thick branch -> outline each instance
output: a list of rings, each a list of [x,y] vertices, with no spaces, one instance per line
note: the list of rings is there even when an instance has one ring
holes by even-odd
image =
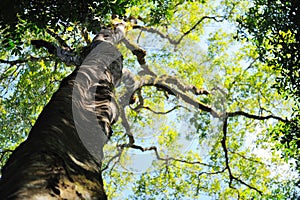
[[[32,39],[31,44],[39,48],[43,47],[47,49],[50,54],[54,54],[55,55],[67,65],[71,65],[80,66],[83,60],[84,59],[80,56],[69,50],[64,48],[58,47],[51,43],[47,41],[41,40],[33,40]]]
[[[32,39],[31,44],[39,48],[43,47],[47,49],[50,54],[54,54],[55,55],[67,65],[72,65],[79,66],[82,64],[83,60],[88,53],[96,46],[102,41],[111,42],[109,43],[115,44],[121,41],[124,37],[124,30],[125,24],[121,23],[120,24],[116,24],[116,25],[115,29],[105,29],[101,30],[99,34],[94,38],[92,45],[88,46],[88,48],[83,48],[83,52],[80,53],[82,54],[77,54],[73,51],[71,49],[58,35],[49,30],[48,31],[49,34],[56,38],[61,46],[57,46],[53,44],[50,42],[42,40],[33,40]]]
[[[125,37],[122,41],[125,45],[133,54],[134,55],[136,56],[138,61],[140,65],[142,65],[146,64],[145,57],[146,55],[146,51],[142,49],[142,48],[126,39]]]
[[[196,95],[203,94],[209,94],[209,92],[203,89],[199,89],[192,85],[185,85],[179,81],[176,77],[168,76],[169,75],[165,75],[155,78],[156,77],[146,78],[142,79],[139,83],[136,83],[132,84],[134,90],[140,90],[142,87],[147,86],[154,86],[162,90],[167,92],[168,94],[173,95],[177,97],[182,99],[182,100],[198,109],[199,109],[206,112],[210,112],[213,116],[218,118],[222,116],[216,111],[209,106],[192,98],[188,95],[185,93],[189,91]],[[244,116],[251,119],[261,120],[274,119],[284,122],[288,122],[288,120],[282,118],[277,116],[272,115],[264,116],[260,116],[252,114],[247,113],[243,111],[237,111],[233,112],[228,112],[226,113],[228,117],[243,116]],[[178,87],[178,90],[173,87],[170,87],[169,84],[173,84],[173,85]]]
[[[145,58],[146,54],[146,51],[142,49],[142,48],[126,39],[127,38],[123,38],[122,42],[125,44],[126,48],[128,48],[132,53],[132,54],[136,56],[138,61],[140,65],[143,70],[140,73],[139,71],[139,75],[146,75],[146,74],[150,75],[154,77],[158,76],[148,68],[150,67],[146,64]]]
[[[133,135],[131,132],[130,126],[128,122],[127,117],[126,118],[124,107],[120,110],[120,117],[122,121],[121,120],[122,125],[125,129],[126,133],[124,133],[128,136],[129,140],[129,144],[134,144],[135,142]]]
[[[196,95],[200,95],[205,94],[205,95],[210,94],[209,91],[208,91],[204,89],[200,89],[193,85],[186,85],[181,82],[177,77],[165,75],[161,75],[163,76],[158,77],[162,80],[167,83],[172,84],[179,88],[182,92],[191,92]]]

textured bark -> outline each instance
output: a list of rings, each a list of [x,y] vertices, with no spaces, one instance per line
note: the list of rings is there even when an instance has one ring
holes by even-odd
[[[113,89],[121,77],[122,65],[121,53],[109,42],[97,42],[94,48],[89,54],[83,62],[84,63],[70,75],[63,80],[58,90],[53,96],[40,115],[26,140],[15,150],[2,170],[2,175],[0,183],[0,199],[107,199],[103,186],[100,167],[101,163],[103,146],[111,133],[111,125],[118,118],[118,108],[114,96]]]

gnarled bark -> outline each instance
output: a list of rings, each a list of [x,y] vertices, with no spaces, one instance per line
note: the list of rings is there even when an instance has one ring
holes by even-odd
[[[103,41],[98,41],[93,49],[84,60],[81,66],[77,68],[74,72],[63,80],[58,90],[53,96],[40,115],[26,140],[15,150],[2,170],[2,175],[0,183],[0,195],[1,199],[107,199],[103,186],[100,167],[101,163],[103,146],[111,133],[111,124],[115,122],[118,116],[118,108],[115,100],[113,91],[114,87],[120,80],[122,71],[122,58],[120,53],[111,43]]]

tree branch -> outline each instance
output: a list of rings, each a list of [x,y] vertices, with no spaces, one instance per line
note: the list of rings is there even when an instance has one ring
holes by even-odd
[[[170,38],[168,35],[166,35],[160,31],[156,29],[150,27],[150,28],[144,26],[138,25],[133,25],[133,29],[137,29],[151,33],[153,33],[159,35],[161,38],[166,39],[171,43],[169,44],[172,44],[176,46],[177,44],[178,46],[178,41],[175,40]]]
[[[157,111],[152,110],[150,107],[146,106],[139,106],[139,105],[135,108],[131,108],[136,111],[137,111],[141,109],[146,109],[150,111],[155,114],[162,115],[167,114],[175,110],[176,109],[180,108],[184,108],[188,110],[189,110],[189,109],[183,106],[179,105],[175,106],[171,109],[167,111],[163,112]]]
[[[150,28],[144,26],[138,25],[133,25],[133,29],[137,29],[151,33],[153,33],[159,35],[161,38],[166,39],[170,42],[170,44],[177,46],[183,39],[185,37],[189,34],[194,30],[206,19],[212,19],[217,22],[222,22],[227,17],[223,16],[204,16],[194,24],[188,31],[184,32],[178,40],[175,40],[171,38],[167,35],[166,35],[160,31],[156,29],[150,27]]]
[[[276,116],[272,115],[264,116],[260,116],[252,114],[247,113],[243,111],[236,111],[234,112],[228,112],[227,115],[228,117],[243,116],[244,116],[251,119],[261,120],[274,119],[284,122],[289,122],[289,120],[281,118],[281,117]]]
[[[46,30],[48,34],[49,34],[57,40],[61,47],[65,49],[66,50],[71,51],[71,49],[63,39],[57,34],[51,30],[49,29]]]
[[[196,95],[206,95],[210,94],[210,92],[204,89],[200,89],[193,85],[186,85],[182,83],[179,79],[173,76],[165,75],[161,75],[163,76],[158,77],[162,80],[167,83],[172,84],[178,87],[181,91],[186,92],[191,92]]]
[[[140,65],[142,65],[146,64],[145,58],[146,54],[146,51],[142,49],[142,48],[126,39],[125,37],[122,41],[125,45],[133,54],[134,55],[136,56],[138,61]]]
[[[143,152],[148,151],[154,151],[157,159],[160,160],[167,162],[171,161],[180,162],[193,165],[195,164],[210,167],[215,167],[215,166],[205,163],[204,163],[197,161],[189,161],[175,158],[171,157],[164,158],[159,155],[158,151],[156,146],[146,147],[147,148],[138,145],[130,144],[122,144],[117,147],[124,148],[130,148],[139,150]]]
[[[121,109],[120,115],[121,119],[121,123],[123,127],[124,127],[126,132],[124,133],[128,136],[129,140],[129,144],[134,144],[135,142],[133,135],[131,131],[130,126],[128,122],[127,118],[125,114],[124,108],[126,107],[123,107],[123,109]]]
[[[49,53],[55,55],[62,61],[67,65],[71,65],[80,66],[83,60],[84,59],[80,56],[71,51],[71,50],[55,46],[55,45],[47,41],[43,40],[32,40],[31,43],[33,45],[37,47],[37,48],[41,48],[43,47],[47,49]]]
[[[177,40],[177,45],[182,41],[184,37],[185,37],[189,34],[194,30],[206,19],[212,19],[217,22],[222,22],[225,18],[225,16],[203,16],[202,18],[195,23],[193,27],[191,27],[188,31],[184,32],[182,36]],[[222,19],[217,19],[220,18]]]
[[[47,49],[50,54],[55,54],[56,52],[56,46],[53,44],[47,41],[43,40],[31,40],[31,44],[35,46],[37,48],[41,48],[43,47]]]
[[[222,169],[221,171],[209,172],[200,172],[197,177],[198,181],[196,189],[196,196],[200,195],[199,194],[200,188],[200,184],[201,180],[200,177],[205,174],[208,175],[213,175],[220,174],[225,172],[226,168]]]
[[[9,61],[11,60],[6,60],[0,59],[0,63],[8,64],[12,66],[18,64],[26,63],[27,62],[31,61],[46,60],[49,58],[45,57],[39,57],[29,56],[29,57],[25,59],[13,60]]]
[[[235,189],[236,189],[232,184],[233,180],[235,180],[240,183],[246,186],[251,189],[255,190],[257,192],[261,195],[262,195],[262,191],[261,191],[254,187],[246,183],[240,179],[234,176],[231,170],[229,163],[229,159],[227,146],[226,142],[227,138],[227,132],[228,120],[228,116],[226,116],[223,123],[223,136],[221,142],[224,153],[225,161],[225,165],[229,175],[229,187]]]
[[[203,103],[193,99],[186,94],[175,89],[170,89],[170,87],[163,82],[159,80],[156,80],[151,79],[147,80],[143,80],[140,87],[149,86],[154,86],[162,89],[168,92],[169,94],[174,95],[189,104],[193,106],[197,109],[199,109],[203,111],[208,112],[212,114],[212,116],[219,118],[220,116],[218,113],[209,106]]]
[[[101,169],[102,172],[108,169],[109,166],[111,162],[117,158],[121,158],[120,157],[123,151],[123,149],[120,149],[118,153],[110,158],[106,165],[104,165],[106,166]]]
[[[177,97],[182,99],[182,100],[200,110],[211,113],[215,117],[219,118],[223,116],[216,111],[210,106],[196,100],[187,95],[186,92],[191,92],[196,95],[205,94],[209,94],[209,92],[203,89],[199,89],[192,85],[185,85],[179,81],[176,77],[168,76],[169,75],[164,75],[159,77],[143,78],[137,83],[133,80],[134,83],[131,85],[135,88],[132,88],[131,92],[134,93],[133,91],[139,90],[143,87],[148,86],[154,86],[160,89],[165,91],[169,94]],[[247,113],[243,111],[236,111],[234,112],[228,112],[225,114],[229,117],[242,116],[248,117],[247,118],[259,120],[274,119],[284,122],[288,122],[288,120],[277,116],[272,115],[264,116],[260,116],[252,114]],[[179,90],[175,89],[168,84],[171,84],[177,86]]]
[[[258,164],[267,166],[271,167],[271,165],[269,165],[260,161],[256,160],[252,158],[247,157],[241,154],[242,153],[235,152],[229,149],[228,150],[229,152],[233,154],[235,154],[242,158],[251,162],[258,163]]]

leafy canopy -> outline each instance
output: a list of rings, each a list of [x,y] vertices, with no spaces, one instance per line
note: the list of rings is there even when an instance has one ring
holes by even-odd
[[[259,55],[260,60],[265,63],[271,68],[280,72],[276,79],[275,88],[287,98],[295,99],[295,106],[293,114],[293,119],[288,123],[278,125],[277,129],[272,133],[275,140],[280,140],[281,144],[276,147],[282,149],[284,157],[288,158],[289,157],[295,158],[300,171],[299,155],[300,143],[300,125],[300,73],[299,75],[300,67],[300,0],[294,0],[289,1],[281,0],[277,1],[265,0],[254,0],[254,6],[250,8],[246,15],[239,21],[240,26],[244,32],[243,36],[247,37],[247,33],[251,35],[251,39],[257,47],[257,51]]]
[[[1,8],[0,85],[1,132],[0,130],[1,167],[5,163],[10,151],[25,139],[37,117],[63,78],[74,69],[68,66],[45,48],[37,48],[31,45],[31,40],[43,40],[55,45],[70,48],[72,53],[80,53],[83,48],[89,44],[89,38],[103,26],[107,26],[112,16],[117,14],[120,18],[137,17],[139,22],[127,33],[127,39],[142,47],[147,53],[146,66],[139,65],[135,56],[123,45],[118,45],[124,56],[124,66],[131,71],[134,78],[126,81],[135,83],[139,86],[133,92],[124,82],[116,91],[120,101],[128,96],[136,98],[131,105],[126,104],[120,109],[124,114],[114,127],[114,132],[110,142],[105,146],[106,156],[103,165],[103,172],[106,190],[111,199],[202,199],[206,196],[222,199],[285,199],[294,195],[297,176],[293,170],[293,160],[282,159],[277,147],[281,145],[279,137],[274,139],[273,133],[284,134],[276,126],[284,126],[293,115],[294,99],[292,95],[288,100],[273,87],[281,76],[283,81],[286,74],[282,69],[283,65],[272,67],[282,51],[290,51],[294,48],[285,50],[284,42],[293,45],[296,37],[293,30],[284,29],[273,37],[272,26],[262,26],[255,20],[272,20],[255,12],[255,7],[250,8],[248,1],[221,0],[211,1],[116,1],[90,1],[3,1]],[[249,30],[257,31],[259,38],[252,43],[243,38],[236,40],[237,20],[247,12],[251,14],[242,22],[249,22]],[[285,8],[276,3],[260,1],[274,6],[264,8],[284,17]],[[282,47],[278,46],[275,40],[281,37],[286,38],[281,43]],[[292,27],[291,23],[284,24],[278,19],[279,25]],[[130,133],[135,138],[134,146],[130,141]],[[259,1],[254,1],[254,5],[258,5],[262,11]],[[251,22],[257,26],[251,30]],[[286,146],[290,152],[296,149]],[[282,58],[287,58],[287,54],[282,54]]]

